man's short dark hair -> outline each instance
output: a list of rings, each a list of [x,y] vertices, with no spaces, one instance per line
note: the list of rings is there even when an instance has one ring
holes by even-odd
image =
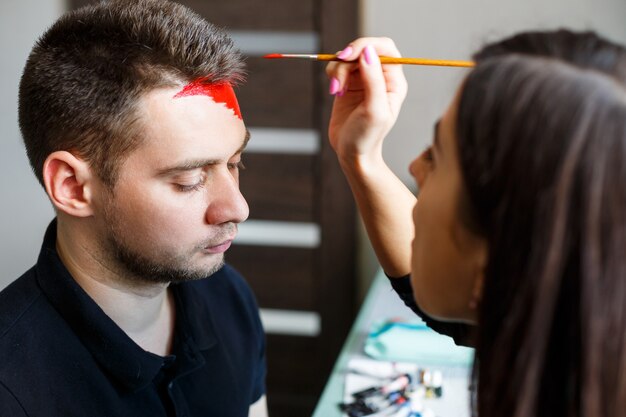
[[[70,151],[88,161],[105,184],[113,188],[120,160],[142,142],[136,106],[142,95],[156,88],[181,85],[205,77],[207,84],[220,81],[236,83],[243,79],[243,63],[239,52],[234,49],[231,39],[222,31],[182,5],[165,0],[144,0],[132,1],[116,0],[88,6],[65,14],[38,40],[29,57],[22,76],[19,92],[19,123],[31,165],[39,181],[43,184],[42,173],[44,161],[50,153],[60,150]]]

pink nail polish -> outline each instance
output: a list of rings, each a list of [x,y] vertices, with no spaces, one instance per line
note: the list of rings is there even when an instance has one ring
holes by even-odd
[[[364,49],[364,56],[365,60],[368,65],[372,65],[378,58],[378,57],[374,49],[371,45],[367,45]]]
[[[348,57],[352,53],[353,49],[351,46],[349,46],[347,47],[339,53],[338,52],[337,56],[339,59],[344,59]]]
[[[333,77],[330,81],[329,92],[331,95],[335,95],[339,90],[339,81],[337,78]]]

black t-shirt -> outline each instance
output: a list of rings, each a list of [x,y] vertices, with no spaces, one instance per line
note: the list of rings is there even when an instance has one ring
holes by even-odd
[[[56,253],[56,221],[48,228],[37,264],[0,293],[0,417],[61,417],[76,416],[85,417],[198,416],[242,417],[248,415],[249,406],[265,394],[265,339],[255,299],[242,277],[228,265],[206,279],[171,285],[176,307],[176,321],[172,355],[162,357],[145,351],[130,339],[75,282]]]
[[[475,327],[463,323],[445,322],[434,319],[429,316],[419,308],[414,299],[412,288],[409,275],[404,277],[398,278],[388,277],[393,288],[400,297],[407,307],[411,308],[428,326],[437,332],[452,337],[456,345],[467,346],[474,347],[474,339]]]

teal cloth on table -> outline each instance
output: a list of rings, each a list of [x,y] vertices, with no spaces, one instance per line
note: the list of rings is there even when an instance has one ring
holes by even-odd
[[[408,361],[421,364],[460,366],[471,366],[474,354],[474,349],[458,346],[454,342],[452,338],[437,333],[420,321],[382,321],[374,324],[365,342],[364,350],[367,355],[375,359],[389,361]]]

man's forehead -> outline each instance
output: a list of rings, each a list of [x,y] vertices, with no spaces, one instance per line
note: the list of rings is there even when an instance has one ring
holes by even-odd
[[[234,116],[233,111],[229,109],[222,103],[218,103],[204,96],[191,96],[187,98],[172,98],[179,91],[181,87],[168,87],[151,91],[143,96],[139,109],[137,121],[140,127],[140,147],[142,152],[148,152],[163,156],[167,153],[171,156],[175,154],[191,154],[204,155],[208,152],[221,158],[231,155],[244,147],[248,140],[249,134],[242,120]]]
[[[183,122],[191,126],[194,122],[215,128],[230,126],[235,129],[243,132],[245,125],[242,118],[236,115],[234,110],[230,108],[223,102],[219,102],[213,97],[203,94],[187,93],[179,95],[183,90],[178,86],[169,86],[150,90],[143,94],[138,101],[136,109],[137,121],[143,122],[149,131],[150,126],[156,126],[166,123],[170,124],[174,123],[179,125]]]

